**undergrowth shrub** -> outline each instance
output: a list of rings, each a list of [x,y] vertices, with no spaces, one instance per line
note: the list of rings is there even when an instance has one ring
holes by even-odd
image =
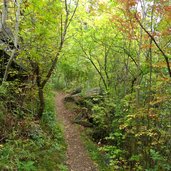
[[[170,121],[170,113],[171,109],[169,105],[171,101],[168,95],[167,98],[159,100],[160,95],[156,94],[157,98],[155,98],[150,104],[150,106],[145,106],[137,108],[135,104],[135,98],[134,94],[125,96],[123,99],[117,101],[111,97],[105,97],[103,101],[94,105],[91,101],[87,102],[89,109],[91,106],[91,116],[93,119],[93,127],[89,134],[93,139],[93,140],[99,144],[99,149],[101,153],[105,153],[109,161],[109,165],[115,170],[134,170],[139,171],[143,170],[148,171],[161,171],[159,170],[168,171],[171,169],[170,151],[171,147],[171,137],[170,130],[171,126]]]
[[[0,100],[0,146],[0,170],[24,170],[28,171],[47,170],[62,170],[60,169],[66,170],[64,163],[65,144],[63,139],[63,135],[59,126],[57,122],[56,117],[54,103],[54,98],[52,94],[48,92],[48,95],[46,92],[46,108],[42,120],[35,120],[34,113],[30,107],[32,103],[35,109],[36,103],[36,99],[32,98],[29,94],[23,96],[22,102],[19,101],[18,97],[22,96],[9,87],[7,85],[7,90],[5,94],[2,86],[0,92],[1,97],[3,96],[4,101]],[[12,90],[13,94],[11,95]]]

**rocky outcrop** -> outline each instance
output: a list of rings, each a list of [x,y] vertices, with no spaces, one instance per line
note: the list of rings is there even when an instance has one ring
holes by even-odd
[[[83,93],[82,88],[78,88],[74,90],[68,95],[65,97],[64,101],[67,102],[75,102],[76,104],[80,104],[84,102],[85,100],[92,99],[101,95],[103,95],[103,90],[102,92],[101,88],[97,87],[96,88],[88,89],[88,90],[84,92]]]

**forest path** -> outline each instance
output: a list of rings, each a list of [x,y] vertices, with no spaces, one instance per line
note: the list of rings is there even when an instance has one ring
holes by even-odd
[[[67,144],[67,163],[69,170],[70,171],[98,171],[97,167],[95,165],[88,155],[88,154],[80,137],[81,129],[76,126],[78,125],[73,124],[71,119],[73,115],[73,112],[72,112],[67,109],[66,108],[64,104],[64,98],[66,94],[62,93],[63,92],[58,92],[56,96],[56,109],[58,117],[58,118],[64,127],[64,137]]]

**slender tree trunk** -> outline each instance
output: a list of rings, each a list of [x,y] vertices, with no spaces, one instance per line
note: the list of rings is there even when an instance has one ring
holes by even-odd
[[[3,0],[3,5],[2,12],[0,20],[0,31],[2,31],[3,27],[5,27],[6,22],[8,13],[8,5],[7,0]]]
[[[11,66],[13,59],[14,59],[18,44],[18,40],[19,28],[19,24],[20,20],[19,22],[20,16],[20,5],[22,1],[23,0],[16,0],[17,11],[16,12],[16,21],[15,25],[14,40],[14,49],[13,49],[9,60],[6,67],[3,79],[3,83],[4,82],[6,81],[8,76],[8,72]],[[2,20],[3,22],[3,19]]]
[[[140,34],[139,47],[137,59],[137,72],[140,73],[141,69],[141,63],[140,65],[141,57],[141,50],[142,42],[142,38],[143,34],[142,36],[143,32],[142,34],[142,28],[140,28]],[[138,87],[137,86],[136,93],[136,102],[138,108],[140,104],[140,87],[139,89],[140,83],[140,78],[138,75],[137,79],[137,83],[136,83]]]
[[[63,27],[62,16],[61,19],[61,40],[59,45],[58,50],[55,57],[47,74],[44,80],[42,80],[40,73],[40,69],[38,64],[37,63],[32,65],[32,66],[35,70],[37,78],[36,79],[38,89],[39,101],[39,106],[38,113],[37,115],[38,119],[42,118],[43,113],[45,108],[44,91],[43,91],[45,86],[49,80],[56,66],[58,59],[59,56],[64,44],[66,35],[67,33],[68,28],[73,18],[75,13],[78,6],[78,4],[79,0],[77,0],[76,6],[72,14],[70,20],[69,17],[70,11],[69,11],[67,3],[67,0],[65,0],[65,11],[66,15],[65,18],[64,25]]]
[[[40,69],[38,64],[31,61],[31,64],[35,72],[36,76],[36,81],[38,89],[39,104],[37,116],[36,115],[37,119],[40,119],[41,118],[44,111],[45,105],[44,97],[44,93],[43,88],[41,82]]]
[[[149,96],[148,111],[150,107],[150,103],[152,99],[152,95],[151,91],[152,87],[152,74],[153,70],[152,61],[153,61],[152,56],[152,47],[153,41],[151,37],[150,36],[150,41],[149,43],[150,45],[148,53],[149,63],[149,73],[150,71],[149,75],[150,73],[149,78],[149,87],[148,85],[149,92]],[[152,34],[154,31],[154,26],[153,19],[154,11],[154,7],[153,7],[151,12],[151,16],[150,21],[151,19],[150,23],[151,21],[150,25],[151,23],[150,28],[152,30],[150,30]],[[155,4],[155,0],[153,2],[154,6]]]
[[[41,118],[45,108],[45,103],[44,96],[44,92],[42,87],[38,87],[39,103],[39,107],[37,116],[39,120]]]

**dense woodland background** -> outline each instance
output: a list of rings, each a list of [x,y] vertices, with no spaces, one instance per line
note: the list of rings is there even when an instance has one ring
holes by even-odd
[[[171,170],[171,68],[171,2],[167,0],[84,0],[74,1],[66,0],[62,1],[58,0],[1,0],[0,5],[0,129],[0,170],[67,170],[64,162],[65,145],[62,133],[55,116],[53,90],[68,91],[75,89],[75,96],[71,99],[76,102],[79,108],[84,109],[79,122],[84,119],[88,126],[87,130],[89,138],[96,144],[108,170],[126,170],[167,171]]]

